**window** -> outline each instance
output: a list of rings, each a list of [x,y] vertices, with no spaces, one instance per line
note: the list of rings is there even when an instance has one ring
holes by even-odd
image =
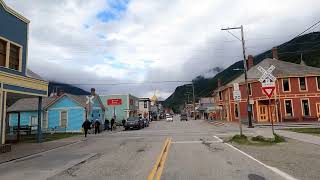
[[[252,96],[252,87],[250,83],[248,85],[249,91],[249,95]]]
[[[67,127],[67,112],[65,111],[61,111],[60,114],[60,127],[65,128]]]
[[[285,100],[285,106],[286,116],[293,116],[292,101],[290,100]]]
[[[19,70],[19,60],[20,48],[18,46],[11,44],[10,45],[10,50],[9,63],[9,67],[10,69]]]
[[[285,92],[290,91],[290,85],[289,78],[285,78],[281,81],[283,81],[283,91]]]
[[[144,101],[144,108],[147,108],[147,101]]]
[[[220,90],[219,95],[219,100],[222,101],[222,92]]]
[[[0,39],[0,66],[1,66],[5,67],[6,61],[6,52],[7,48],[6,45],[7,47],[7,42]]]
[[[239,116],[238,104],[235,104],[235,110],[234,108],[235,118],[236,118],[240,117]]]
[[[320,89],[320,76],[316,77],[317,79],[317,85],[319,91]]]
[[[310,116],[309,103],[309,101],[307,100],[302,100],[302,105],[303,115],[306,116]]]
[[[48,126],[48,113],[49,112],[45,111],[43,113],[43,121],[42,126],[43,128],[47,128]]]
[[[38,121],[38,120],[37,116],[31,116],[30,119],[30,123],[29,123],[31,127],[32,131],[33,130],[37,129]]]
[[[306,78],[304,77],[299,77],[299,82],[300,90],[303,91],[307,90],[306,83]]]

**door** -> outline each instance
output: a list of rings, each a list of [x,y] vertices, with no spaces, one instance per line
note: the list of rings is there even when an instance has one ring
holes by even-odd
[[[259,122],[264,122],[268,121],[268,106],[264,105],[260,105],[259,108]]]
[[[320,119],[320,103],[317,103],[316,105],[317,111],[317,115],[319,121]]]

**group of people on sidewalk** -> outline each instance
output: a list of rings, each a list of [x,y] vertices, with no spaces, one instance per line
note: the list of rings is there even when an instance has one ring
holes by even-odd
[[[87,135],[90,129],[94,128],[95,134],[99,134],[100,132],[100,125],[101,125],[100,121],[97,120],[93,122],[92,120],[91,122],[87,119],[83,122],[82,127],[84,131],[85,137],[87,137]],[[111,120],[111,126],[109,126],[109,119],[108,121],[106,118],[104,126],[105,124],[104,130],[111,130],[116,129],[115,119],[113,117]]]

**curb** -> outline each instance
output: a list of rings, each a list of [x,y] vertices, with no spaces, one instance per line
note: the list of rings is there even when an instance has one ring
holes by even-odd
[[[39,152],[26,155],[16,158],[11,159],[6,161],[0,162],[0,165],[6,164],[13,163],[19,160],[19,161],[25,159],[36,156],[40,154],[41,154],[52,151],[58,149],[69,146],[83,142],[83,140],[79,140],[79,141],[69,143],[69,144],[62,145],[52,148],[44,150]]]

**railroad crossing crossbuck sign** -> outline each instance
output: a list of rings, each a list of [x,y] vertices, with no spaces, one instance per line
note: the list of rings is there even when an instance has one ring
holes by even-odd
[[[87,99],[86,104],[90,104],[88,103],[93,104],[95,103],[93,101],[94,97],[95,96],[86,96]]]
[[[272,64],[266,71],[262,66],[258,66],[258,70],[262,73],[262,75],[259,80],[261,82],[262,86],[262,92],[268,96],[270,99],[273,94],[275,90],[275,84],[276,78],[272,73],[275,68],[274,64],[273,66]]]

